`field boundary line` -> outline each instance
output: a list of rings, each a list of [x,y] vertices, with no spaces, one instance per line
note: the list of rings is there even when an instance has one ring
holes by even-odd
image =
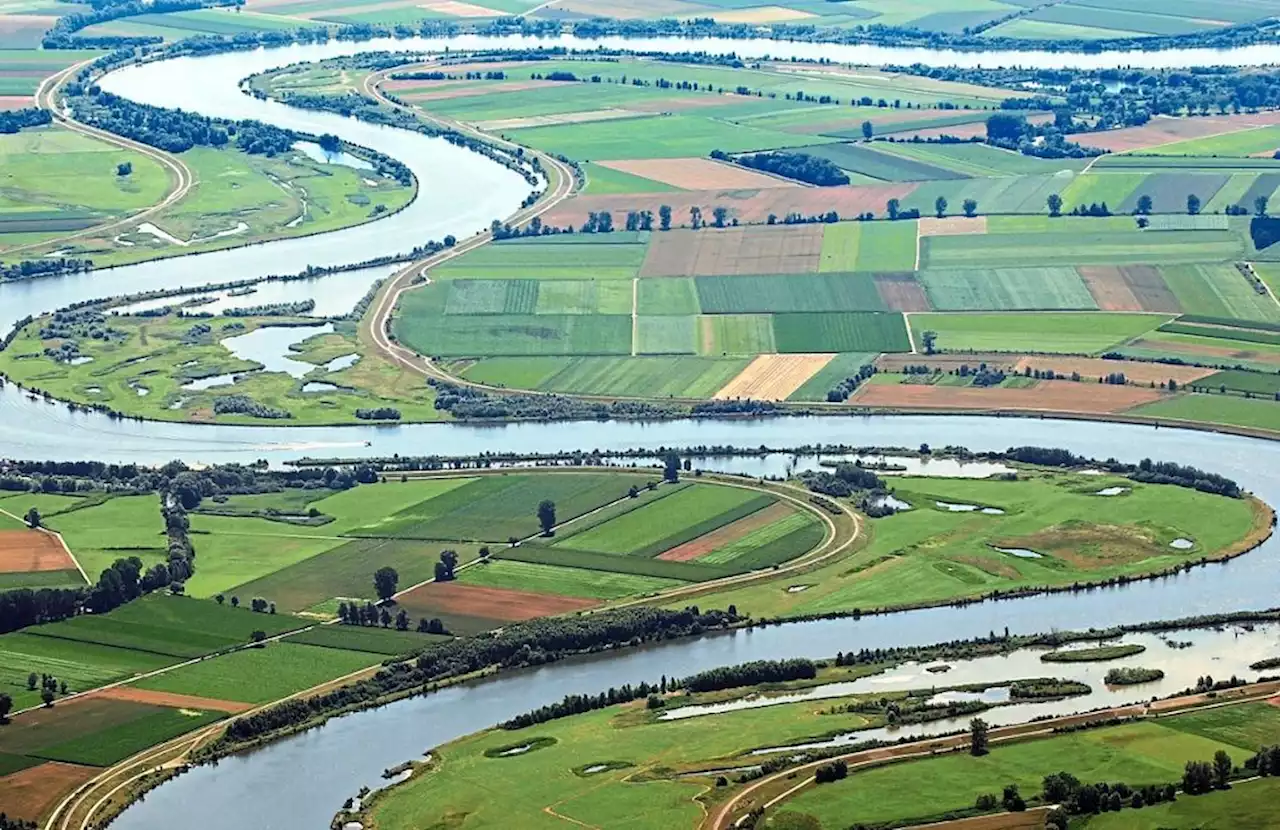
[[[910,347],[910,353],[915,355],[919,353],[915,342],[910,319],[911,312],[904,311],[902,313]]]
[[[1251,272],[1263,286],[1271,300],[1280,306],[1280,300],[1278,300],[1267,281],[1262,279],[1257,273],[1255,262],[1247,260],[1243,262],[1249,268]],[[1176,320],[1175,316],[1173,319]]]
[[[631,356],[637,356],[638,340],[638,291],[639,277],[633,277],[632,284],[632,303],[631,316],[632,320],[631,341]]]
[[[915,258],[913,270],[919,272],[920,268],[922,241],[922,231],[920,222],[917,218],[915,222],[916,229],[915,252]]]
[[[93,584],[60,533],[41,526],[32,529],[51,535],[57,539],[62,548],[75,565],[87,585]],[[0,513],[21,522],[26,520],[0,507]]]

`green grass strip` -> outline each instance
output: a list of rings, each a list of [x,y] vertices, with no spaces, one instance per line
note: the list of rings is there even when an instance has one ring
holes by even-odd
[[[1229,341],[1280,345],[1280,333],[1273,333],[1248,329],[1201,326],[1179,322],[1171,322],[1160,326],[1157,331],[1171,333],[1202,336]]]
[[[630,555],[640,557],[652,557],[716,530],[734,521],[748,516],[773,504],[775,500],[772,496],[759,495],[737,506],[681,530],[657,541],[636,549]]]
[[[814,522],[812,515],[805,512],[795,512],[750,533],[742,538],[710,552],[696,559],[699,563],[722,565],[728,564],[747,554],[788,535],[794,531]]]

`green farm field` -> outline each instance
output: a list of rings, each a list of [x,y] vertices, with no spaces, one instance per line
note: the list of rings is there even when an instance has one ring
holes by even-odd
[[[22,631],[0,636],[0,688],[13,698],[16,709],[40,705],[40,690],[29,690],[27,684],[29,672],[50,674],[67,683],[70,691],[80,691],[162,668],[180,661],[165,655],[42,636]]]
[[[137,687],[143,689],[258,704],[280,699],[328,680],[346,675],[379,663],[384,659],[379,654],[276,641],[261,648],[250,648],[196,663],[138,682]]]
[[[1169,315],[1101,313],[1071,313],[941,314],[910,314],[909,320],[916,343],[920,342],[924,331],[937,332],[937,348],[944,351],[980,351],[1049,352],[1071,354],[1092,354],[1105,351],[1126,340],[1143,335],[1170,319]]]
[[[785,585],[768,583],[717,593],[717,601],[753,609],[753,614],[790,616],[928,604],[1022,587],[1089,582],[1162,570],[1231,548],[1266,522],[1249,501],[1207,495],[1190,490],[1037,470],[1022,470],[1017,481],[889,477],[895,496],[914,508],[868,523],[865,541],[853,555],[792,580],[810,586],[801,592],[788,592]],[[1004,513],[952,512],[934,504],[940,502],[997,508]],[[1018,558],[992,547],[1028,549],[1041,554],[1041,558]],[[1112,484],[1132,488],[1118,497],[1097,496],[1096,491]],[[1188,552],[1168,547],[1173,538],[1191,538],[1196,546]]]
[[[772,504],[774,500],[753,490],[716,485],[695,484],[645,507],[631,512],[557,543],[558,547],[590,551],[640,556],[653,556]]]

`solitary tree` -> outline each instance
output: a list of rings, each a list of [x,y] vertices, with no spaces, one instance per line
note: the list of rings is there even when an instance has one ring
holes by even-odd
[[[935,354],[937,335],[936,331],[930,330],[926,330],[921,334],[922,345],[926,355],[930,355]]]
[[[674,452],[668,452],[664,458],[664,480],[674,483],[679,481],[680,463],[680,457]]]
[[[385,601],[391,599],[397,591],[398,581],[398,573],[393,567],[385,566],[375,571],[373,578],[375,589],[379,599]]]
[[[379,617],[379,622],[383,628],[388,628],[392,621],[392,618],[388,610],[384,606],[381,610]]]
[[[973,218],[976,214],[978,207],[978,202],[971,198],[963,200],[962,207],[963,211],[966,217]]]
[[[873,136],[874,129],[872,124],[869,120],[862,122],[861,129],[862,133],[865,139],[870,140]]]
[[[1260,217],[1266,216],[1267,214],[1269,199],[1267,195],[1259,195],[1254,201],[1255,214]]]
[[[695,230],[701,228],[703,223],[702,220],[701,210],[699,206],[692,206],[690,209],[690,216],[691,228]]]
[[[457,553],[449,548],[440,553],[439,559],[434,568],[436,581],[441,582],[450,581],[456,578],[456,570],[458,559]]]
[[[1136,204],[1135,213],[1142,215],[1148,215],[1152,213],[1153,209],[1153,200],[1149,195],[1143,194],[1138,199]]]
[[[659,207],[659,216],[660,228],[663,232],[669,230],[671,225],[672,209],[669,205],[664,204]]]
[[[126,177],[132,174],[132,162],[124,162],[117,165],[117,177]]]
[[[897,220],[900,210],[900,203],[899,199],[893,198],[894,199],[889,199],[886,205],[886,209],[890,220]]]
[[[478,551],[478,556],[481,561],[486,562],[488,561],[491,554],[490,547],[486,545],[480,547]]]
[[[945,216],[948,206],[948,202],[946,198],[940,195],[935,201],[935,210],[937,218],[942,218]]]
[[[251,640],[254,645],[261,645],[266,640],[266,632],[262,630],[254,630],[251,635]]]
[[[543,500],[539,505],[537,509],[537,516],[544,536],[549,536],[553,535],[553,529],[556,524],[556,510],[555,503],[550,500]]]
[[[725,227],[728,216],[728,209],[722,206],[716,206],[713,210],[713,223],[715,227],[720,228]]]
[[[395,626],[398,631],[407,631],[409,627],[409,617],[405,609],[401,608],[395,618]]]
[[[0,693],[0,723],[8,723],[8,715],[12,708],[13,701],[11,696],[6,693]]]
[[[224,605],[226,598],[224,594],[219,593],[215,597],[215,601],[220,605]]]
[[[980,718],[976,718],[971,721],[970,726],[971,741],[970,746],[970,752],[973,757],[982,756],[988,753],[989,736],[988,735],[988,724]]]
[[[1219,789],[1226,789],[1233,769],[1233,763],[1228,753],[1220,749],[1215,754],[1213,760],[1213,773],[1214,785]]]
[[[38,685],[39,679],[38,675],[34,672],[30,672],[27,678],[27,687],[29,691],[34,691]]]
[[[41,698],[43,705],[47,708],[51,708],[56,695],[54,689],[46,685],[41,692]]]
[[[41,527],[41,516],[37,508],[32,507],[26,512],[25,521],[28,526],[33,529]]]
[[[1186,205],[1188,215],[1198,215],[1201,208],[1201,200],[1196,194],[1189,194],[1187,197]]]
[[[238,597],[233,595],[230,601],[233,608],[238,608],[240,604],[240,601]]]
[[[1054,193],[1047,196],[1047,205],[1050,217],[1060,217],[1063,201],[1059,194]]]
[[[1202,794],[1211,790],[1213,785],[1213,769],[1209,763],[1201,761],[1188,761],[1185,766],[1182,781],[1182,790],[1189,795],[1195,795]]]

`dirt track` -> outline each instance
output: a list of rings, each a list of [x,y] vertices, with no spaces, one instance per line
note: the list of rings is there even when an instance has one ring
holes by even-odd
[[[93,695],[108,699],[178,708],[219,711],[235,714],[253,709],[253,705],[240,702],[142,689],[130,686],[116,686]]]

